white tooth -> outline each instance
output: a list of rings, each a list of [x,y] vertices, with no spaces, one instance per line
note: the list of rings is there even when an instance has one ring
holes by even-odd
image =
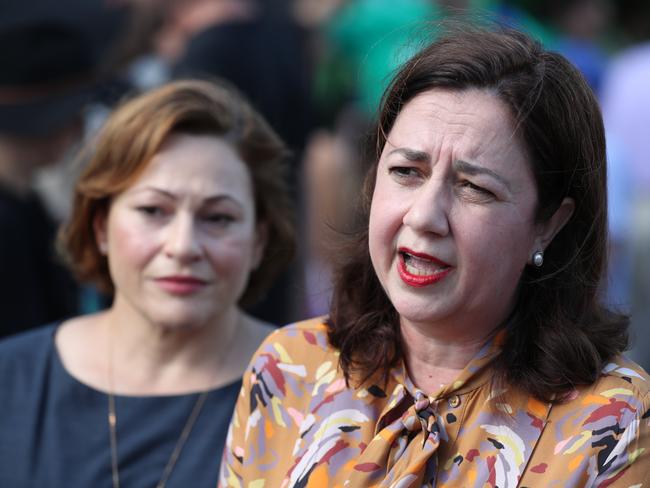
[[[406,268],[409,273],[416,276],[426,276],[432,274],[435,270],[426,269],[413,266],[408,263],[404,263],[406,264]]]
[[[410,265],[409,263],[404,263],[406,264],[406,268],[409,273],[413,275],[420,276],[426,275],[425,271]]]
[[[409,254],[404,254],[404,260],[405,266],[408,272],[416,276],[425,276],[430,275],[444,268],[430,261],[413,256]]]

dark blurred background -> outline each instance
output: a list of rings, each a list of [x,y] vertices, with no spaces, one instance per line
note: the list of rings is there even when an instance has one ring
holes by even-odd
[[[572,61],[582,72],[601,101],[607,129],[609,167],[610,271],[602,289],[604,300],[633,316],[631,357],[650,369],[650,151],[645,147],[650,128],[650,3],[645,0],[200,0],[3,0],[0,10],[0,188],[0,336],[107,306],[111,301],[87,285],[75,283],[62,266],[53,246],[57,226],[69,213],[71,187],[83,161],[77,149],[88,142],[113,106],[125,97],[178,77],[223,77],[238,86],[292,148],[291,183],[300,219],[301,248],[297,261],[252,313],[279,325],[327,312],[331,265],[336,259],[337,242],[354,223],[352,208],[367,158],[363,146],[384,88],[395,69],[435,33],[439,20],[465,15],[479,22],[501,22],[520,27]]]

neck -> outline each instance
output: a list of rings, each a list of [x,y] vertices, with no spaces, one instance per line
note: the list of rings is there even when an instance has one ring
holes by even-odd
[[[208,323],[197,326],[166,327],[148,322],[117,297],[114,305],[103,317],[103,325],[112,373],[112,388],[115,393],[146,395],[184,393],[209,389],[220,383],[222,374],[229,374],[225,366],[229,353],[229,349],[243,314],[235,307]]]
[[[438,329],[434,326],[411,322],[402,318],[400,326],[406,366],[412,381],[417,387],[430,394],[438,390],[441,386],[452,382],[478,352],[489,336],[492,331],[464,331],[460,335],[456,326],[453,331],[443,329]]]

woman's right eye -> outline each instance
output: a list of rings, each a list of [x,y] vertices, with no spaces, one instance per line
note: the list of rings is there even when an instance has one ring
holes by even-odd
[[[407,178],[415,177],[419,176],[419,172],[417,168],[411,167],[394,166],[388,169],[390,174],[402,179]]]
[[[162,207],[151,205],[145,205],[143,206],[136,207],[137,211],[149,217],[160,217],[164,215],[164,211]]]

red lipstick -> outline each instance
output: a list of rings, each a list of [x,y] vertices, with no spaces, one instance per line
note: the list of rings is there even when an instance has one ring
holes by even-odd
[[[399,248],[399,259],[397,265],[397,270],[400,277],[407,285],[420,288],[433,284],[442,280],[451,272],[452,268],[450,265],[430,255],[413,251],[407,248]],[[417,269],[421,272],[417,273],[409,271]]]
[[[194,277],[186,276],[165,276],[167,277],[157,278],[155,281],[163,290],[171,294],[180,296],[189,295],[197,292],[207,285],[206,281]]]

